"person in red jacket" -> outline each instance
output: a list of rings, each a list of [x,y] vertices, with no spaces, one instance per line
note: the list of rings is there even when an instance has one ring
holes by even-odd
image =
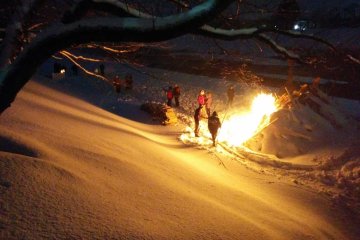
[[[204,90],[201,90],[197,98],[197,99],[199,106],[204,106],[205,104],[206,97],[205,92]]]
[[[170,85],[167,91],[166,90],[167,101],[167,105],[171,107],[172,105],[173,94],[173,90],[171,86]]]

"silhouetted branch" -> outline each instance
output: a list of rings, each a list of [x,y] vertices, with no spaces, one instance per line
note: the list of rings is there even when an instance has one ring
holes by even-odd
[[[38,66],[56,52],[72,45],[90,42],[123,42],[127,41],[134,42],[150,42],[167,40],[184,34],[203,25],[230,4],[233,0],[208,0],[186,12],[165,17],[160,17],[155,19],[133,18],[117,18],[113,17],[103,18],[95,18],[78,21],[67,25],[55,26],[44,31],[35,38],[32,42],[17,58],[14,63],[0,75],[0,113],[10,106],[17,94],[30,78],[36,70]]]

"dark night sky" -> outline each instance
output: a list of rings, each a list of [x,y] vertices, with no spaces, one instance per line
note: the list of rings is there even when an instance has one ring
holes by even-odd
[[[360,0],[298,0],[299,5],[302,13],[302,17],[313,18],[313,16],[324,15],[326,16],[328,11],[333,10],[336,8],[340,11],[347,7],[352,3],[356,3],[360,5]],[[10,5],[13,5],[14,1],[0,1],[0,26],[6,26],[7,19],[11,16],[12,9]],[[262,5],[272,8],[273,9],[269,11],[276,11],[277,6],[280,0],[266,1],[268,0],[247,0],[247,2],[261,6]],[[68,7],[73,0],[54,0],[52,6],[56,9],[55,5],[64,6],[65,3]],[[247,11],[243,5],[241,12],[244,19],[254,19],[254,15],[245,14]],[[259,8],[249,10],[252,12],[254,11],[259,11]],[[165,1],[156,0],[157,3]],[[137,0],[133,2],[141,2],[141,0]],[[143,2],[149,3],[147,0]],[[171,4],[168,6],[176,6]],[[152,0],[151,4],[155,3]],[[256,19],[259,16],[255,16]],[[262,17],[267,17],[263,15]]]

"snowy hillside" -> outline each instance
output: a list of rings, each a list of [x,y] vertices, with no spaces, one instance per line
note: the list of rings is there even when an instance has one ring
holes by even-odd
[[[318,180],[326,177],[322,175],[325,170],[298,171],[280,163],[303,164],[304,156],[299,160],[292,154],[290,159],[278,159],[279,168],[224,151],[220,146],[214,149],[204,143],[179,141],[181,134],[193,134],[185,131],[193,125],[192,118],[199,89],[213,92],[214,102],[212,107],[224,116],[226,108],[225,90],[230,83],[209,78],[152,69],[151,74],[158,76],[160,80],[134,72],[134,89],[130,92],[122,92],[118,98],[110,85],[80,77],[71,77],[55,82],[37,76],[37,81],[31,81],[19,95],[14,104],[0,118],[0,239],[355,239],[359,236],[358,221],[355,216],[353,194],[350,200],[336,186],[323,184]],[[146,101],[164,102],[164,94],[162,88],[177,83],[182,87],[181,108],[176,110],[181,121],[177,126],[161,126],[139,109],[140,104]],[[239,84],[236,88],[235,107],[246,108],[250,103],[257,89],[250,90]],[[129,70],[109,65],[108,72],[123,74]],[[335,171],[344,164],[339,157],[337,165],[328,169]],[[336,190],[340,197],[334,198]]]

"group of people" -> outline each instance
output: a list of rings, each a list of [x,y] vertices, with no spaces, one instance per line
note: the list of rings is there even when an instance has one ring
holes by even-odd
[[[176,84],[175,83],[174,87],[170,86],[166,89],[163,90],[166,92],[167,101],[167,105],[171,107],[173,99],[175,100],[175,107],[179,107],[180,105],[179,98],[180,100],[180,92],[181,94],[180,87]]]
[[[113,85],[116,92],[117,93],[119,94],[121,91],[122,86],[126,87],[125,88],[125,90],[131,90],[133,87],[133,79],[132,75],[128,73],[128,74],[125,75],[125,77],[124,81],[121,80],[119,76],[120,75],[115,75],[114,79],[113,80]]]
[[[211,112],[212,103],[213,101],[211,92],[207,92],[206,95],[204,90],[201,90],[197,98],[197,101],[199,105],[197,109],[196,108],[194,116],[195,124],[195,137],[199,137],[199,126],[200,120],[201,118],[208,119],[208,129],[211,134],[212,138],[213,146],[216,146],[216,140],[219,128],[221,127],[221,122],[216,111]],[[228,106],[232,106],[233,100],[235,95],[235,91],[234,86],[230,86],[227,90],[227,94],[228,100],[227,102]]]
[[[198,107],[196,108],[194,116],[195,124],[195,136],[199,138],[199,127],[200,119],[208,119],[208,129],[211,134],[212,138],[213,146],[216,146],[216,140],[219,128],[221,127],[221,122],[216,111],[211,112],[212,104],[213,102],[212,93],[207,91],[206,95],[204,90],[201,90],[197,98]],[[175,108],[180,106],[179,100],[180,96],[180,87],[175,83],[174,87],[170,86],[164,89],[163,89],[166,94],[167,101],[167,105],[171,107],[173,99],[175,99]],[[227,95],[228,99],[227,103],[229,107],[232,105],[235,94],[234,86],[230,86],[227,90]]]
[[[195,111],[194,117],[195,123],[195,137],[199,137],[199,127],[200,119],[203,118],[208,119],[208,129],[211,134],[212,138],[213,146],[216,146],[216,139],[218,131],[221,126],[221,122],[216,111],[214,111],[211,115],[212,97],[212,93],[210,92],[209,91],[206,95],[204,90],[201,90],[197,98],[197,101],[199,105]]]

